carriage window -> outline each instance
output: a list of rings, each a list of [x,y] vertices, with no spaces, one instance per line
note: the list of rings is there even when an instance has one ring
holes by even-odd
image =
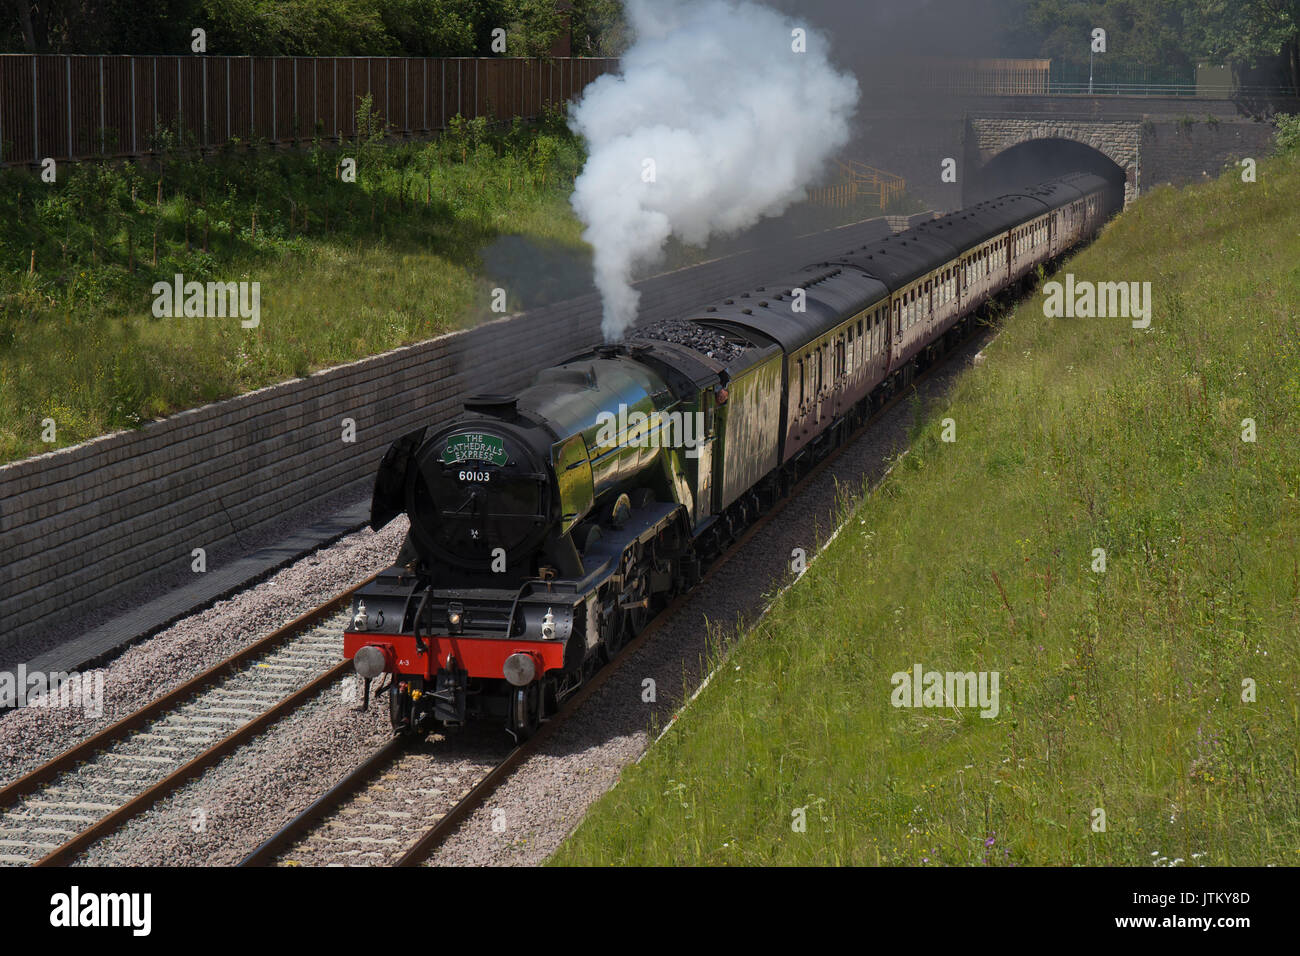
[[[797,370],[797,374],[799,382],[799,404],[802,409],[806,399],[804,375],[804,363],[803,359],[796,360]]]

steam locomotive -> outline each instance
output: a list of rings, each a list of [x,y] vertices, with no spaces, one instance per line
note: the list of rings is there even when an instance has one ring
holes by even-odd
[[[519,395],[481,395],[466,401],[463,416],[440,428],[423,427],[398,439],[385,453],[376,478],[370,525],[377,531],[404,511],[410,530],[395,564],[355,595],[343,648],[369,693],[372,680],[382,679],[395,733],[416,735],[482,718],[501,720],[517,740],[529,735],[604,662],[614,657],[670,598],[688,588],[752,519],[787,494],[801,475],[963,334],[981,304],[1095,234],[1118,209],[1122,198],[1100,177],[1077,173],[977,205],[873,242],[685,316],[688,335],[648,332],[619,345],[599,347],[543,372]]]

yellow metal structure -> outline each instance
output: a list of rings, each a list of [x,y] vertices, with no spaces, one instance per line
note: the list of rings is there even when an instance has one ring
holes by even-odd
[[[882,211],[902,197],[905,190],[905,180],[901,177],[854,160],[836,160],[841,172],[840,182],[826,187],[809,190],[809,200],[820,205],[836,208],[844,208],[866,200],[874,201]]]

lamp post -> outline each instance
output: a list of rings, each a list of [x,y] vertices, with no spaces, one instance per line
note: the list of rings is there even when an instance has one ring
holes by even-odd
[[[1092,95],[1094,91],[1094,85],[1093,80],[1094,72],[1095,46],[1090,43],[1090,63],[1089,86],[1089,94]]]

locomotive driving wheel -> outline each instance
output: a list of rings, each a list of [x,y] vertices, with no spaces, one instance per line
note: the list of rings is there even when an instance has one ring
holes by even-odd
[[[649,566],[648,562],[642,559],[638,548],[629,551],[624,557],[623,568],[623,579],[624,583],[620,603],[625,612],[627,642],[639,635],[651,618],[651,596]]]
[[[624,555],[622,569],[623,586],[607,616],[607,625],[603,628],[605,655],[611,661],[643,630],[651,616],[648,566],[640,560],[633,549]]]

